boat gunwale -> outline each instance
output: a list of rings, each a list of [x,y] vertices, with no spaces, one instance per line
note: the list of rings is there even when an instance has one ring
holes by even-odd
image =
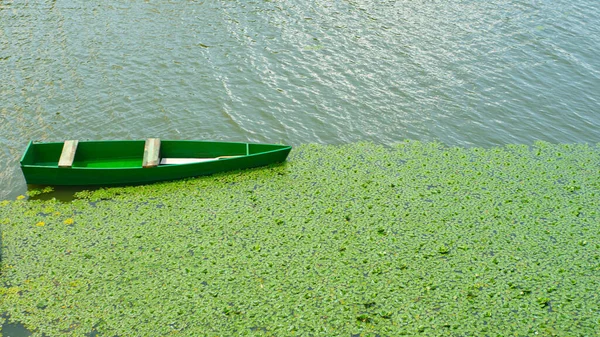
[[[163,165],[156,166],[155,168],[163,168],[193,165],[200,166],[219,161],[232,160],[239,160],[243,158],[253,157],[292,149],[291,145],[256,143],[232,142],[204,141],[206,140],[163,140],[166,141],[185,142],[206,143],[242,144],[247,146],[250,145],[281,146],[281,148],[268,151],[251,154],[245,154],[237,157],[216,159],[204,162]],[[21,158],[20,165],[23,168],[36,168],[59,169],[57,165],[48,166],[42,165],[30,165],[21,163],[32,145],[39,144],[61,144],[64,142],[41,142],[35,143],[31,140]],[[78,167],[65,168],[61,168],[62,170],[66,169],[71,170],[138,170],[142,169],[146,170],[149,168],[137,167]],[[92,140],[90,141],[82,141],[80,142],[93,143],[120,142],[124,141],[129,142],[144,141],[142,140]]]

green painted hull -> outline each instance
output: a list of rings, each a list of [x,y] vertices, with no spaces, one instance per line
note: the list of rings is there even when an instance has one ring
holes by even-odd
[[[165,140],[161,141],[160,154],[161,158],[214,158],[203,162],[181,164],[163,165],[147,168],[142,167],[145,141],[141,140],[131,141],[80,141],[71,167],[59,167],[58,163],[63,147],[63,143],[40,143],[30,142],[20,161],[23,174],[28,184],[51,185],[109,185],[140,184],[213,174],[221,172],[258,167],[285,161],[291,150],[290,146],[280,145],[201,141],[184,141]]]

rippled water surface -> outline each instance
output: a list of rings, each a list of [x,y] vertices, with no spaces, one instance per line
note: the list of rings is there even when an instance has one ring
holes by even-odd
[[[600,143],[600,0],[523,1],[412,0],[386,1],[193,1],[171,2],[131,1],[0,1],[0,198],[12,198],[27,190],[17,162],[28,140],[60,141],[66,139],[142,139],[153,135],[166,139],[208,139],[298,144],[314,142],[335,144],[365,140],[389,145],[407,138],[463,146],[488,146],[539,141]]]

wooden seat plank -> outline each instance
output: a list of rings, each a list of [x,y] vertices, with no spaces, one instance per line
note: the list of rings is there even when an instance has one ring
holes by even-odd
[[[144,152],[143,162],[142,164],[143,168],[149,168],[158,166],[159,162],[160,144],[160,138],[148,138],[145,143]]]
[[[78,140],[66,140],[64,143],[60,158],[59,157],[58,167],[63,168],[68,168],[72,167],[76,151],[78,144]]]

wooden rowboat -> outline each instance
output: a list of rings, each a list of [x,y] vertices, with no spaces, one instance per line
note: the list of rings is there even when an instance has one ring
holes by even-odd
[[[292,147],[283,145],[181,140],[166,140],[162,141],[157,138],[151,138],[146,140],[88,141],[69,140],[64,142],[46,143],[30,142],[20,161],[22,171],[28,184],[53,185],[106,185],[139,184],[212,174],[227,171],[257,167],[285,161]]]

